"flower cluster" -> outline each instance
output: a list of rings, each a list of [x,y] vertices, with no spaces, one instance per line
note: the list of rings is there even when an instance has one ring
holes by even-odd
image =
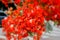
[[[40,37],[45,29],[44,26],[44,17],[42,13],[43,13],[43,11],[41,7],[39,6],[35,6],[34,8],[30,9],[30,8],[34,6],[29,7],[25,7],[25,6],[21,8],[17,8],[19,9],[13,11],[10,15],[2,20],[2,24],[3,28],[6,33],[8,39],[14,38],[14,40],[16,40],[16,38],[17,36],[18,40],[22,38],[26,37],[30,34],[28,33],[35,33],[40,35]]]
[[[59,24],[60,20],[60,10],[59,12],[60,8],[60,0],[48,0],[50,1],[46,0],[46,3],[44,2],[45,3],[41,2],[43,3],[44,13],[45,18],[47,21],[51,20],[55,22],[55,21],[58,22],[59,25],[60,23]]]

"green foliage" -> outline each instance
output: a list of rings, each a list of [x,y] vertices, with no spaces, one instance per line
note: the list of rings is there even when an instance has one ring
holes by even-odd
[[[46,25],[46,32],[49,32],[53,30],[53,29],[50,23],[49,22],[49,21],[45,23]]]
[[[59,23],[56,21],[55,20],[54,25],[57,25]]]
[[[27,33],[31,36],[35,35],[31,32],[29,32]]]

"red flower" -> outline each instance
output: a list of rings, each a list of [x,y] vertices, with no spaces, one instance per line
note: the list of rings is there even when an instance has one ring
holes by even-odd
[[[22,1],[20,0],[14,0],[15,3],[18,4]]]
[[[2,2],[7,8],[8,6],[8,0],[2,0]]]
[[[41,0],[42,3],[47,3],[49,1],[47,0]]]

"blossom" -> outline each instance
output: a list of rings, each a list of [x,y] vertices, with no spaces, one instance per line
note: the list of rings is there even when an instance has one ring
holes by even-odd
[[[14,0],[15,4],[19,4],[21,1],[22,0]]]
[[[8,0],[2,0],[2,2],[7,8],[8,6]]]

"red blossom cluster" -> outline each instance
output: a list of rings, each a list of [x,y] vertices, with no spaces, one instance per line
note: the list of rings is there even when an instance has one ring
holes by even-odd
[[[43,4],[43,7],[44,13],[43,13],[45,18],[47,21],[51,20],[55,22],[55,21],[59,22],[57,23],[60,24],[60,0],[49,0],[49,1]]]
[[[13,36],[14,40],[16,40],[16,38],[17,36],[18,40],[20,39],[28,36],[30,32],[33,33],[39,34],[41,36],[44,30],[45,30],[44,25],[44,17],[42,13],[43,13],[42,7],[41,9],[40,6],[37,6],[31,9],[28,7],[27,9],[26,7],[20,8],[20,11],[18,7],[18,9],[13,11],[10,15],[2,20],[2,24],[3,28],[6,33],[8,40],[12,38]],[[15,35],[16,35],[16,36],[15,36]]]

